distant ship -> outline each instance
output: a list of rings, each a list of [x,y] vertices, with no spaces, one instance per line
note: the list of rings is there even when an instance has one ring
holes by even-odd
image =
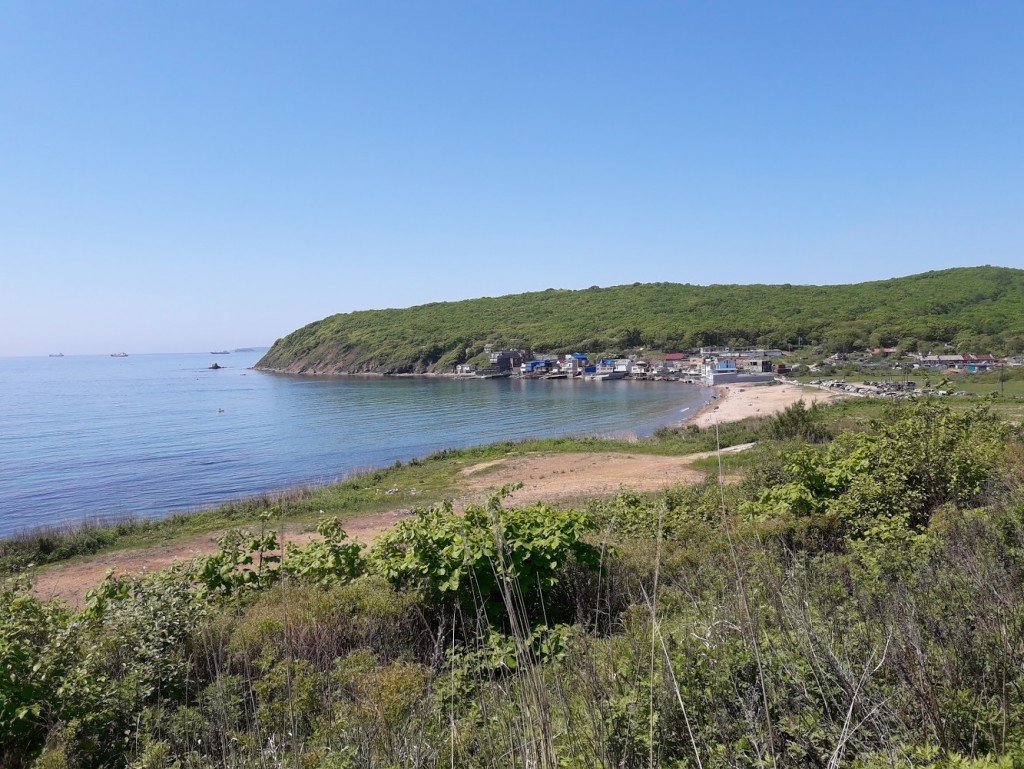
[[[219,355],[224,355],[229,354],[231,353],[227,350],[223,350],[219,351],[211,351],[210,354]]]
[[[55,358],[64,357],[64,353],[58,353],[54,354],[49,354],[49,357]]]
[[[125,358],[129,355],[125,352],[121,352],[119,353],[114,353],[110,354],[110,357],[121,358]]]

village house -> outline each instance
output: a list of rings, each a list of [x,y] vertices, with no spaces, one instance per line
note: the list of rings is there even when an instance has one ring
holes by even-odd
[[[619,358],[613,360],[613,369],[616,374],[621,374],[624,376],[628,376],[634,373],[635,362],[630,358]]]
[[[687,367],[687,361],[689,356],[683,353],[667,353],[664,358],[664,370],[668,373],[679,373]]]
[[[964,354],[965,364],[965,370],[971,373],[984,372],[1000,366],[1000,362],[990,354]]]
[[[770,381],[774,379],[770,363],[767,372],[755,372],[737,366],[736,356],[709,356],[704,359],[700,369],[700,376],[705,383],[711,385],[742,382],[749,383],[754,383]]]
[[[958,370],[963,369],[966,365],[965,359],[963,355],[953,354],[947,355],[926,355],[920,358],[920,366],[925,368],[940,369],[954,369]]]
[[[582,353],[571,353],[573,354],[563,356],[559,361],[560,370],[571,377],[579,375],[583,373],[588,362],[588,357]]]
[[[736,365],[737,369],[748,373],[771,373],[774,369],[774,364],[772,360],[762,357],[752,357],[740,356],[736,358]]]
[[[489,359],[491,366],[502,372],[511,370],[522,366],[524,360],[524,356],[522,352],[518,350],[504,350],[491,353]]]

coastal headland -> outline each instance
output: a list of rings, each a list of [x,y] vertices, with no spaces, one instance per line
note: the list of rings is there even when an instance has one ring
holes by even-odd
[[[580,290],[555,290],[427,304],[413,307],[339,313],[308,324],[277,340],[256,368],[287,373],[333,374],[371,372],[388,374],[450,372],[460,365],[487,366],[489,349],[516,348],[546,355],[567,354],[578,350],[600,353],[640,349],[666,352],[722,345],[790,348],[801,345],[857,348],[877,345],[879,340],[914,339],[916,344],[940,347],[954,335],[986,342],[973,352],[993,352],[983,346],[1014,347],[1024,331],[1024,270],[986,266],[935,271],[886,280],[843,285],[697,285],[666,283],[637,284]],[[997,336],[990,334],[984,317],[1003,317]],[[976,311],[981,303],[988,309],[984,316]]]

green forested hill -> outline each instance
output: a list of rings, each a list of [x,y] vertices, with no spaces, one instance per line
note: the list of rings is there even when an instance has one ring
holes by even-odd
[[[787,347],[804,343],[820,344],[831,350],[847,350],[858,346],[899,344],[909,349],[926,349],[949,341],[965,352],[1018,352],[1024,350],[1024,270],[985,266],[944,270],[888,280],[834,286],[641,284],[579,290],[555,290],[391,309],[338,314],[310,324],[278,340],[257,366],[261,368],[308,373],[376,372],[389,373],[443,371],[479,353],[487,342],[525,347],[544,352],[607,352],[640,347],[669,350],[716,344],[750,344]]]

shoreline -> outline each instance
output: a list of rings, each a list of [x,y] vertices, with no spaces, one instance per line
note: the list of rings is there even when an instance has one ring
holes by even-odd
[[[417,461],[397,470],[404,475],[382,478],[370,498],[357,502],[347,515],[348,502],[331,512],[342,516],[346,531],[367,542],[408,515],[415,507],[449,497],[461,504],[481,502],[492,487],[517,478],[525,487],[515,501],[608,494],[624,486],[651,492],[683,479],[696,483],[700,475],[690,465],[708,452],[675,455],[623,449],[623,439],[607,436],[608,445],[595,444],[566,451],[546,450],[474,456],[474,451],[454,458],[448,470],[433,470],[430,477],[445,478],[440,488],[423,478],[406,477],[411,468],[423,466]],[[142,520],[142,529],[121,543],[35,568],[32,574],[35,594],[45,599],[58,598],[79,606],[86,590],[100,581],[109,568],[120,574],[133,574],[161,568],[216,551],[218,535],[238,524],[233,515],[217,515],[227,507],[218,505],[207,508],[197,508],[183,515],[194,523],[171,528],[159,536],[161,517],[152,519],[153,530]],[[683,420],[667,424],[668,428],[693,424],[702,429],[723,422],[776,413],[797,400],[835,400],[833,394],[808,392],[793,383],[749,386],[722,385],[712,388],[712,398]],[[330,483],[282,490],[240,498],[236,503],[261,500],[266,508],[296,505],[289,515],[286,538],[299,544],[317,536],[312,531],[316,517],[322,517],[331,486],[345,481],[339,478]],[[32,531],[24,531],[0,540],[32,537]],[[369,468],[351,478],[388,468]],[[412,482],[422,493],[403,488]],[[750,443],[732,450],[749,449]],[[638,444],[649,437],[634,439]]]
[[[839,398],[836,394],[808,392],[793,384],[771,385],[764,384],[742,386],[734,393],[735,385],[688,385],[712,390],[711,399],[685,414],[681,419],[670,419],[659,427],[644,433],[570,434],[562,437],[573,439],[637,443],[652,439],[658,430],[694,425],[701,429],[725,422],[737,421],[753,416],[764,416],[776,413],[801,398],[807,401],[831,401]],[[114,527],[125,521],[156,522],[172,517],[201,515],[227,506],[244,504],[257,499],[280,500],[307,494],[345,482],[366,474],[388,469],[393,463],[370,465],[319,481],[307,480],[228,498],[218,502],[172,509],[155,516],[127,514],[61,520],[21,529],[0,535],[0,541],[17,539],[82,527]],[[488,442],[463,446],[443,447],[403,462],[418,462],[430,455],[451,450],[468,450],[490,446]],[[766,400],[762,397],[769,391],[784,395]],[[751,398],[753,402],[738,401],[739,393]],[[430,374],[405,376],[439,376]],[[539,439],[527,437],[523,442]],[[369,374],[373,378],[381,375]]]
[[[571,434],[564,437],[572,439],[588,439],[637,443],[652,439],[658,430],[693,426],[703,429],[722,423],[737,421],[752,417],[769,416],[802,399],[807,402],[830,402],[841,398],[837,394],[816,390],[805,390],[796,384],[786,382],[742,385],[688,385],[711,390],[711,399],[676,418],[667,420],[660,426],[642,433]],[[167,510],[164,514],[154,516],[126,514],[58,521],[20,529],[0,535],[0,541],[18,539],[61,530],[92,526],[103,528],[128,520],[159,521],[171,517],[201,515],[228,505],[244,504],[252,500],[283,498],[305,494],[341,483],[364,474],[387,469],[391,463],[367,466],[318,481],[307,480],[228,498],[217,502]],[[464,450],[489,446],[487,442],[465,446],[452,446],[435,449],[431,454],[453,449]],[[420,461],[428,455],[424,455],[407,461]],[[439,376],[430,374],[405,376]],[[537,438],[523,438],[527,441]]]
[[[661,383],[638,382],[615,389],[622,393],[652,390],[654,407],[636,414],[624,409],[620,416],[601,414],[597,424],[558,420],[549,424],[540,422],[510,431],[495,430],[488,424],[456,434],[438,432],[427,441],[377,449],[371,445],[341,456],[341,460],[322,466],[297,461],[287,472],[276,473],[276,465],[269,462],[265,473],[256,474],[235,488],[233,493],[206,493],[205,487],[166,495],[159,475],[142,478],[169,502],[139,505],[113,498],[112,504],[97,495],[85,500],[80,510],[46,510],[44,516],[31,512],[27,503],[0,525],[0,541],[88,528],[106,529],[119,526],[128,521],[157,521],[180,516],[193,517],[227,505],[244,505],[254,499],[287,497],[336,485],[363,474],[385,470],[397,463],[419,462],[433,454],[476,449],[496,443],[581,439],[639,442],[650,438],[660,429],[675,426],[679,419],[705,406],[711,391],[702,387],[666,387]],[[512,390],[577,392],[588,400],[600,393],[602,382],[577,383],[560,381],[535,383],[518,380],[510,385]],[[336,377],[283,375],[281,379],[297,381],[336,381],[341,388],[346,380],[355,384],[385,381],[379,374]],[[412,385],[415,381],[450,386],[451,376],[410,375],[394,378],[396,386],[403,382]],[[505,390],[510,383],[492,382],[466,388],[475,391]],[[679,412],[684,406],[690,407],[684,414]],[[451,396],[457,400],[463,397],[456,393]]]

